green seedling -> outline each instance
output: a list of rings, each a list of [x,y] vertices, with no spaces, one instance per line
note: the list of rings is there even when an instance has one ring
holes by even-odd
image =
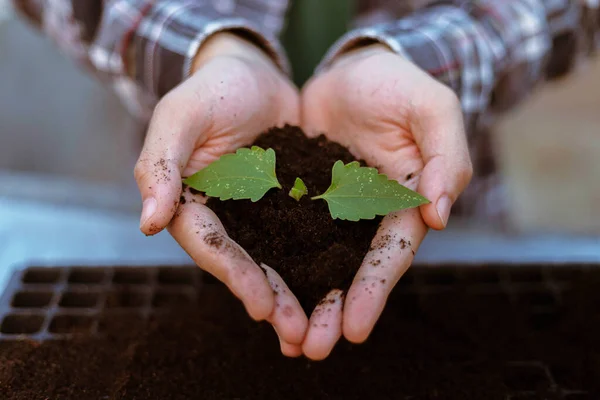
[[[296,178],[294,184],[293,188],[288,192],[289,196],[293,198],[297,201],[299,201],[303,196],[308,194],[308,191],[306,186],[304,182],[300,178]]]
[[[430,203],[428,199],[380,173],[375,168],[363,167],[356,161],[346,164],[338,160],[333,166],[331,184],[325,192],[310,199],[315,200],[323,200],[327,202],[332,218],[353,221],[364,219],[373,219],[376,215],[383,216],[395,211],[411,208]],[[273,149],[264,150],[254,145],[251,149],[245,148],[238,149],[236,153],[225,155],[197,173],[184,180],[185,184],[212,197],[217,197],[221,200],[235,199],[249,199],[255,203],[273,188],[283,188],[276,178],[275,165],[276,157]],[[301,178],[296,178],[294,185],[288,194],[297,201],[309,191]]]

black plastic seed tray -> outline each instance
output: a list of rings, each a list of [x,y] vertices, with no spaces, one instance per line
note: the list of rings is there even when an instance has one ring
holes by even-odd
[[[204,282],[215,283],[214,278],[193,266],[172,267],[31,267],[15,272],[0,299],[0,340],[26,338],[40,341],[61,338],[74,332],[95,334],[102,331],[102,320],[116,313],[129,313],[132,317],[147,318],[152,312],[196,300]],[[551,314],[561,302],[562,293],[569,288],[573,279],[592,268],[584,265],[564,267],[559,266],[542,268],[538,266],[514,267],[498,265],[482,267],[453,267],[449,266],[433,267],[413,267],[398,284],[397,291],[410,293],[421,298],[438,294],[460,287],[475,295],[480,294],[484,298],[496,295],[507,299],[530,309],[533,316],[543,320],[543,316]]]
[[[102,333],[103,321],[117,313],[145,319],[153,312],[179,304],[195,301],[202,284],[203,273],[196,267],[184,266],[182,267],[157,267],[149,268],[127,267],[31,267],[15,273],[9,282],[0,300],[0,340],[30,339],[40,341],[69,337],[72,333],[85,334],[95,334]]]
[[[201,300],[203,286],[217,282],[212,277],[191,266],[176,267],[33,267],[18,271],[13,276],[0,300],[0,340],[30,340],[67,339],[74,333],[102,334],[105,320],[116,314],[125,314],[132,318],[145,319],[170,307]],[[436,320],[436,309],[445,301],[460,293],[472,302],[482,304],[481,310],[486,311],[485,304],[495,304],[499,327],[512,319],[505,317],[514,309],[528,317],[529,330],[544,340],[544,330],[566,315],[579,316],[573,321],[584,321],[581,327],[575,327],[568,335],[572,341],[584,340],[587,319],[592,320],[600,315],[578,315],[584,311],[590,313],[589,303],[583,308],[579,292],[583,282],[600,282],[600,267],[593,265],[527,265],[523,266],[487,265],[483,266],[415,266],[401,279],[394,291],[395,300],[387,307],[395,307],[394,318],[410,321],[429,313],[428,318]],[[572,400],[597,399],[584,384],[574,378],[568,366],[589,363],[585,360],[560,360],[556,363],[557,358],[550,357],[557,348],[548,348],[548,356],[535,359],[517,354],[503,365],[504,384],[513,392],[505,398],[509,400],[548,398]],[[485,342],[486,337],[480,337],[480,347],[493,349],[494,343]],[[475,319],[466,322],[482,325],[490,321],[480,322]],[[539,388],[545,388],[542,395]],[[473,313],[469,318],[478,317]]]

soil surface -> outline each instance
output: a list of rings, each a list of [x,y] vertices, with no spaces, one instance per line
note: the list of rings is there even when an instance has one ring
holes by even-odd
[[[394,399],[556,399],[579,400],[600,398],[600,350],[599,273],[564,285],[556,297],[539,285],[523,283],[528,288],[518,292],[504,291],[495,283],[475,284],[433,276],[427,289],[418,294],[410,282],[414,279],[411,272],[394,291],[380,322],[366,344],[356,346],[342,341],[324,362],[311,362],[305,359],[288,359],[281,356],[274,332],[269,325],[251,321],[238,301],[220,284],[204,284],[196,301],[154,313],[148,322],[121,314],[106,314],[103,330],[105,337],[78,337],[70,341],[35,343],[30,341],[0,342],[0,399],[63,399],[67,400],[104,399]]]
[[[254,203],[249,200],[223,201],[213,198],[206,204],[219,216],[229,235],[247,251],[257,263],[264,263],[277,270],[310,316],[316,304],[332,289],[348,289],[371,243],[381,218],[353,222],[332,219],[326,202],[322,200],[310,201],[310,197],[325,192],[331,182],[331,170],[337,159],[347,163],[355,160],[349,151],[340,145],[329,141],[323,136],[309,140],[298,127],[273,128],[259,137],[254,144],[263,148],[273,148],[276,153],[276,174],[284,190],[271,189],[262,199]],[[298,176],[304,181],[308,189],[308,196],[303,196],[299,202],[287,195]]]

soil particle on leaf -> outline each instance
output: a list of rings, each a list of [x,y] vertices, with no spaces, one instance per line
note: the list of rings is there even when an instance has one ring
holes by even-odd
[[[258,264],[262,262],[276,270],[296,296],[307,313],[311,313],[315,306],[332,289],[347,290],[360,266],[381,219],[354,221],[332,220],[325,200],[312,201],[310,197],[324,192],[331,184],[331,170],[337,159],[347,163],[355,160],[348,150],[341,145],[328,141],[323,135],[309,140],[298,127],[273,128],[259,137],[253,144],[265,148],[273,148],[276,153],[276,171],[282,190],[272,189],[262,199],[254,203],[249,200],[223,201],[212,198],[206,203],[219,217],[230,237],[244,248]],[[297,177],[301,178],[307,186],[309,194],[298,201],[287,195]]]

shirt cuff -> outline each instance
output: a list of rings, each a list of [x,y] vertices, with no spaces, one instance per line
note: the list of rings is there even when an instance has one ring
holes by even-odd
[[[283,49],[277,39],[247,19],[222,15],[211,7],[194,4],[166,3],[153,6],[140,22],[129,45],[133,47],[134,78],[137,83],[148,90],[155,97],[160,98],[189,76],[192,62],[202,44],[213,34],[225,31],[234,31],[251,40],[267,52],[284,72],[289,74],[290,68]]]

